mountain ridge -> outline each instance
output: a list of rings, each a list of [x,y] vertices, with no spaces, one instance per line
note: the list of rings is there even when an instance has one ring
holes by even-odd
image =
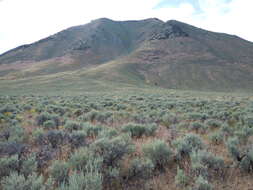
[[[21,46],[0,55],[0,79],[4,81],[39,76],[50,77],[50,75],[65,72],[72,72],[79,77],[79,72],[88,73],[87,75],[81,75],[84,80],[96,76],[95,78],[99,80],[115,81],[119,80],[127,83],[130,81],[133,85],[142,84],[167,88],[203,90],[231,91],[240,89],[245,90],[252,90],[253,86],[253,77],[251,73],[253,70],[253,43],[242,39],[236,36],[208,31],[176,20],[171,20],[164,22],[156,18],[145,19],[140,21],[135,20],[127,21],[115,21],[105,18],[100,18],[87,24],[71,27],[48,37],[31,44]],[[129,80],[129,75],[137,81]]]

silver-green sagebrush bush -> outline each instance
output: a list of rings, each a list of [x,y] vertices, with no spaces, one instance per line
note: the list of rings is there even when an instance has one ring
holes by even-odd
[[[57,160],[53,162],[50,168],[50,173],[53,180],[59,185],[59,184],[68,182],[69,169],[70,169],[69,163],[62,161]]]
[[[74,131],[70,134],[69,139],[69,141],[72,147],[74,148],[78,148],[86,145],[87,144],[86,140],[87,134],[85,131],[81,130],[79,131]]]
[[[247,151],[246,149],[246,153],[243,155],[242,160],[241,160],[239,165],[241,169],[242,169],[246,172],[253,172],[253,148],[251,144],[251,146]]]
[[[21,160],[20,173],[24,175],[26,177],[31,174],[37,172],[37,168],[38,166],[36,159],[36,155],[34,154],[30,155],[29,154],[26,158]]]
[[[82,129],[82,127],[81,123],[80,123],[76,121],[71,120],[67,120],[64,126],[65,129],[70,132]]]
[[[105,137],[99,139],[94,142],[91,146],[91,148],[94,152],[102,157],[103,157],[103,162],[108,166],[112,166],[117,165],[119,161],[123,158],[123,156],[127,155],[131,153],[135,150],[135,147],[131,141],[131,137],[127,134],[124,134],[119,136],[111,138]]]
[[[156,131],[157,127],[155,124],[151,124],[145,125],[141,124],[129,123],[123,126],[122,127],[122,131],[125,132],[130,133],[132,137],[140,137],[144,135],[149,136],[150,136],[154,135],[155,131]]]
[[[92,155],[89,155],[87,160],[85,161],[84,165],[77,167],[80,170],[74,170],[74,172],[68,177],[68,181],[64,183],[61,184],[60,189],[63,190],[102,190],[103,180],[103,176],[100,170],[101,170],[102,159],[98,157],[89,157]],[[71,163],[73,164],[73,159]],[[80,161],[79,164],[81,163]]]
[[[94,163],[92,164],[98,168],[98,170],[101,168],[103,160],[103,158],[95,155],[91,150],[85,147],[86,148],[81,148],[74,152],[71,156],[69,160],[70,167],[75,170],[81,172],[81,171],[86,172],[86,168],[89,164]]]
[[[183,137],[175,140],[174,142],[173,140],[173,145],[175,146],[177,151],[177,155],[179,158],[183,156],[188,155],[192,152],[194,151],[203,149],[205,146],[200,136],[193,134],[188,134]]]
[[[236,137],[231,137],[227,140],[226,144],[228,151],[234,160],[238,161],[239,158],[240,160],[241,154],[239,150],[239,147],[240,143],[238,138]]]
[[[53,121],[56,127],[60,125],[60,120],[59,116],[55,114],[51,114],[47,112],[44,112],[42,113],[36,117],[36,121],[37,125],[42,126],[43,126],[45,122],[50,121],[50,120]]]
[[[164,141],[160,140],[154,140],[153,142],[146,144],[144,144],[142,148],[144,155],[145,156],[151,160],[155,166],[156,167],[160,168],[164,168],[172,158],[173,157],[173,153],[172,151]]]
[[[102,175],[100,174],[96,171],[92,171],[86,174],[80,173],[76,171],[69,177],[69,182],[65,184],[63,183],[58,190],[102,190],[102,186],[103,180]]]
[[[178,167],[177,170],[177,175],[175,177],[175,181],[176,185],[181,186],[179,187],[184,187],[188,185],[189,183],[190,178],[186,175],[184,171]]]
[[[206,132],[207,128],[208,127],[204,124],[200,122],[196,121],[192,123],[191,122],[190,128],[195,131],[197,132],[201,132],[202,133]]]
[[[36,174],[32,174],[30,175],[26,178],[22,175],[17,174],[19,173],[13,172],[15,173],[11,173],[10,176],[4,178],[1,183],[3,189],[6,190],[47,190],[46,186],[44,186],[43,181],[43,177],[41,176],[37,176]]]
[[[152,176],[154,168],[154,164],[153,163],[150,159],[146,158],[141,158],[143,159],[137,158],[130,162],[129,171],[129,178],[132,179],[138,180],[139,179],[146,179]]]
[[[211,184],[205,179],[201,176],[199,176],[196,181],[195,184],[195,185],[192,190],[213,190],[213,188]]]
[[[220,157],[216,156],[211,153],[206,151],[207,150],[199,150],[197,151],[192,153],[190,157],[191,158],[191,162],[196,166],[198,164],[202,165],[207,169],[209,169],[215,172],[216,175],[221,173],[223,170],[225,166],[224,160]]]
[[[55,129],[56,128],[56,124],[54,120],[48,120],[43,123],[43,127],[46,129]]]
[[[218,132],[210,133],[212,134],[208,135],[209,140],[213,143],[212,144],[218,145],[223,143],[223,137],[224,139],[223,132],[222,134],[219,130]]]
[[[222,123],[220,121],[213,119],[208,119],[210,120],[206,120],[205,123],[209,128],[218,128],[222,126]]]
[[[173,124],[176,124],[178,121],[177,116],[173,113],[168,113],[170,114],[165,114],[162,118],[162,123],[167,127],[168,127]]]
[[[0,180],[3,177],[10,175],[10,173],[17,171],[20,169],[18,155],[13,155],[15,156],[8,157],[4,157],[0,158]]]
[[[84,123],[83,126],[83,130],[86,132],[87,136],[91,137],[95,137],[105,128],[100,125],[93,125],[89,123]]]
[[[20,143],[24,142],[25,136],[25,132],[23,128],[21,126],[17,125],[13,125],[8,129],[9,133],[8,141],[11,142],[15,142]]]

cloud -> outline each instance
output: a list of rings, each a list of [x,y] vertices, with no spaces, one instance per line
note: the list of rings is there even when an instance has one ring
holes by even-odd
[[[250,40],[253,40],[252,34],[253,30],[250,24],[250,20],[253,16],[250,9],[253,7],[253,0],[247,0],[175,0],[177,6],[158,6],[163,0],[130,0],[126,1],[114,0],[108,0],[104,1],[96,0],[22,0],[0,0],[0,53],[20,45],[33,42],[40,39],[48,36],[71,26],[84,24],[92,20],[102,17],[107,17],[116,20],[135,20],[156,17],[165,21],[172,19],[178,20],[214,31],[230,33],[238,35]],[[171,2],[174,0],[166,0]]]
[[[253,31],[253,27],[249,24],[252,17],[253,17],[253,12],[250,10],[253,6],[253,1],[249,0],[199,0],[202,11],[202,14],[191,17],[191,23],[207,29],[212,30],[219,32],[223,32],[237,35],[246,39],[253,41],[253,36],[251,35]]]
[[[191,4],[191,5],[195,10],[196,12],[200,12],[201,10],[200,5],[198,0],[162,0],[153,8],[155,9],[166,8],[170,7],[177,8],[181,8],[179,7],[183,4]]]

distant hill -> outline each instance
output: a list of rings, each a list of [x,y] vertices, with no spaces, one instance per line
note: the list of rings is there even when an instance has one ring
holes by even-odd
[[[253,43],[231,35],[207,31],[178,21],[172,20],[164,22],[155,18],[137,21],[115,21],[105,18],[92,21],[88,24],[69,28],[32,44],[21,46],[0,55],[0,88],[4,89],[13,88],[42,88],[43,86],[54,88],[65,88],[72,87],[72,89],[78,88],[83,85],[88,86],[104,83],[105,87],[108,84],[131,85],[140,87],[145,86],[153,86],[176,89],[223,91],[253,91]]]

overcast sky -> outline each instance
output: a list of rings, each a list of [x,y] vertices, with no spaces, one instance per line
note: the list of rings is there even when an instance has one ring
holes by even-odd
[[[252,22],[253,14],[253,0],[0,0],[0,54],[8,50],[23,44],[31,43],[45,37],[60,31],[71,26],[84,24],[90,21],[101,17],[105,17],[117,20],[135,20],[155,17],[165,21],[172,19],[181,21],[206,29],[213,31],[234,34],[253,42],[253,26]]]

